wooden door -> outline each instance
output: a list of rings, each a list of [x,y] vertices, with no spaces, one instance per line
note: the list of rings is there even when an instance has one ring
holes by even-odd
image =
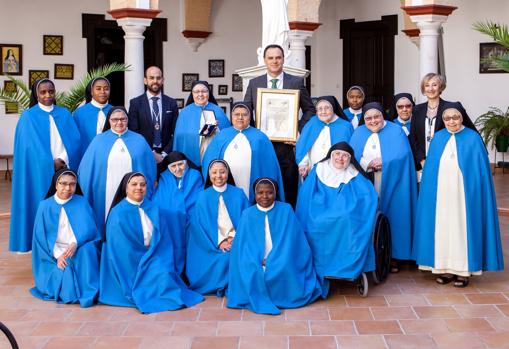
[[[340,20],[340,37],[343,41],[343,95],[344,107],[347,107],[346,98],[346,92],[351,85],[360,85],[365,89],[366,97],[366,102],[375,101],[381,102],[387,110],[390,106],[394,93],[394,37],[397,33],[397,15],[383,16],[380,21],[357,22],[353,19]]]

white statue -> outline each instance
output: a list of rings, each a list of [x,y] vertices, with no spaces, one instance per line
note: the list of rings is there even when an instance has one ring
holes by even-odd
[[[278,44],[285,50],[285,60],[290,54],[288,47],[288,35],[289,29],[287,8],[288,0],[261,0],[263,21],[262,24],[263,29],[262,36],[262,46],[257,49],[259,65],[264,65],[263,55],[263,51],[265,47],[271,44]]]

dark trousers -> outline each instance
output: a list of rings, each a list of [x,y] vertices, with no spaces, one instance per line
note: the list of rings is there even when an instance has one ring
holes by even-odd
[[[296,203],[297,199],[298,187],[298,167],[296,163],[295,156],[295,147],[281,142],[273,142],[274,149],[277,156],[281,171],[283,180],[284,190],[286,202],[290,204],[295,208]]]

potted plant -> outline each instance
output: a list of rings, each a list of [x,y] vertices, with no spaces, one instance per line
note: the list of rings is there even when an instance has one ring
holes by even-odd
[[[102,66],[95,69],[86,74],[82,79],[74,84],[68,92],[57,92],[56,97],[56,104],[67,108],[71,113],[75,111],[85,99],[85,91],[86,87],[90,81],[97,77],[103,76],[105,77],[110,74],[116,72],[124,72],[129,70],[130,65],[115,63]],[[19,104],[18,105],[20,115],[24,110],[29,108],[30,94],[31,94],[30,87],[25,84],[23,80],[17,79],[8,75],[6,77],[16,85],[16,92],[8,92],[1,88],[0,89],[0,102],[10,102]]]
[[[486,145],[490,144],[495,147],[498,152],[507,152],[509,145],[509,108],[504,112],[498,108],[490,107],[489,111],[479,116],[475,123],[479,128],[480,133]]]

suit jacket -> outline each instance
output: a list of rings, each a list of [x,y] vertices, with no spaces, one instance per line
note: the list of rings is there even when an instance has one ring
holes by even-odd
[[[283,78],[283,89],[296,89],[300,90],[299,106],[303,113],[298,126],[300,132],[304,126],[316,112],[314,106],[306,88],[305,87],[303,78],[298,77],[290,74],[284,73]],[[244,102],[251,104],[253,109],[253,115],[256,115],[255,111],[257,104],[257,92],[258,88],[267,88],[267,75],[265,74],[258,77],[251,79],[248,85],[244,98]],[[251,125],[255,127],[254,118],[251,118]]]
[[[414,106],[412,113],[411,126],[409,137],[410,144],[412,149],[417,170],[423,169],[420,162],[426,158],[426,139],[427,135],[425,133],[426,117],[428,105],[428,101]],[[445,105],[447,102],[440,98],[437,110],[434,132],[435,133],[446,127],[442,119],[442,115],[445,109]],[[463,121],[463,126],[475,129],[475,127],[463,108],[461,112],[468,116]]]
[[[153,147],[153,125],[149,101],[145,92],[144,94],[130,100],[128,116],[128,129],[140,134],[144,137],[151,148]],[[164,152],[168,153],[172,152],[174,130],[178,116],[178,107],[176,101],[172,98],[163,94],[162,95],[162,100],[161,121],[162,125],[161,130],[162,148]]]

